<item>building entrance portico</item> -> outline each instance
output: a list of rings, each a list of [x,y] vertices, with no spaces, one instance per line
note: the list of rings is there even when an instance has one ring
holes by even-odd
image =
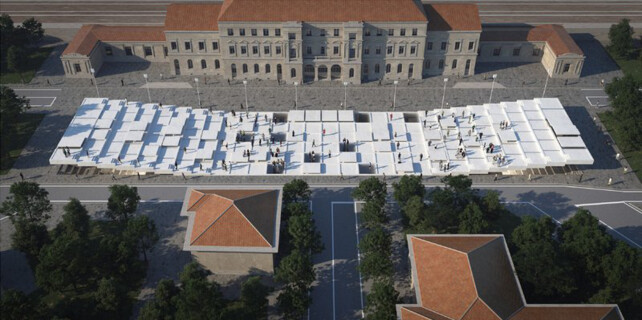
[[[322,65],[317,68],[317,75],[316,80],[324,80],[328,78],[328,71],[327,66],[323,65]]]

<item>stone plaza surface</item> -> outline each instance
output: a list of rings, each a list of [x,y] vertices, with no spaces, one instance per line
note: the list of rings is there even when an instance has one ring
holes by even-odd
[[[419,174],[428,175],[510,173],[526,169],[593,164],[593,158],[559,100],[555,98],[548,98],[408,112],[355,112],[351,110],[291,110],[287,112],[228,112],[153,104],[101,98],[85,98],[50,159],[51,165],[73,165],[142,173],[185,175],[358,175],[365,174],[390,175]]]

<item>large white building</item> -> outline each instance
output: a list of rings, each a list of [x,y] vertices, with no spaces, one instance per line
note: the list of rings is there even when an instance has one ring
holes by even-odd
[[[514,29],[505,27],[482,30],[477,6],[473,3],[423,4],[416,0],[226,0],[221,3],[174,4],[168,5],[164,27],[84,25],[64,51],[61,58],[67,77],[91,77],[91,67],[98,71],[105,62],[125,62],[148,61],[169,63],[168,74],[215,75],[230,79],[265,79],[303,82],[325,80],[339,80],[357,83],[382,79],[417,79],[437,75],[473,75],[477,61],[502,62],[541,62],[552,78],[576,78],[580,76],[584,58],[583,53],[562,26],[552,25]]]

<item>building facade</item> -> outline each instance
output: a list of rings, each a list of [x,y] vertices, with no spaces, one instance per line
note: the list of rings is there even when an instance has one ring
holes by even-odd
[[[482,31],[477,5],[471,4],[424,4],[415,0],[226,0],[222,3],[172,4],[168,6],[164,27],[133,27],[84,25],[61,56],[67,77],[91,77],[91,67],[97,72],[104,62],[124,62],[147,61],[169,63],[169,75],[210,75],[233,79],[283,80],[290,83],[331,80],[339,80],[354,83],[382,80],[420,79],[437,75],[451,75],[466,76],[474,74],[477,61],[520,62],[541,61],[553,77],[579,78],[584,57],[581,51],[561,26],[536,27],[524,37],[522,31],[514,31],[511,37],[502,38],[499,31]],[[518,46],[525,48],[517,56],[505,53]],[[538,55],[526,54],[530,47],[539,48]],[[503,48],[503,54],[495,55],[497,46]]]

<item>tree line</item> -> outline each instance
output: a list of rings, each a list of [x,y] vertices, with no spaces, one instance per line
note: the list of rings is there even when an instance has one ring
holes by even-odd
[[[21,115],[30,108],[29,100],[17,95],[12,88],[4,86],[0,86],[0,161],[4,162],[8,160],[10,148],[10,141],[15,138],[17,132],[16,123],[18,123]]]
[[[44,37],[44,30],[41,23],[32,17],[23,21],[21,25],[14,26],[14,22],[9,15],[3,13],[0,17],[0,37],[3,39],[0,42],[0,61],[4,67],[13,72],[19,73],[23,83],[22,72],[24,72],[27,66],[27,58],[34,45]]]
[[[360,211],[361,223],[366,231],[358,246],[361,259],[358,269],[365,280],[372,280],[372,286],[370,291],[366,296],[365,314],[368,319],[396,319],[396,305],[399,300],[399,294],[394,287],[393,277],[394,271],[392,256],[392,238],[390,232],[385,229],[385,225],[389,222],[389,216],[387,202],[387,184],[374,176],[360,182],[359,186],[352,191],[352,198],[364,202]]]
[[[2,293],[1,313],[9,319],[67,319],[88,318],[105,319],[126,318],[130,314],[133,301],[132,293],[136,292],[145,276],[147,264],[147,253],[159,239],[154,222],[144,215],[134,215],[140,198],[135,187],[120,185],[110,186],[107,215],[110,221],[92,221],[86,209],[78,199],[73,198],[64,206],[62,218],[52,230],[48,230],[46,224],[49,219],[52,208],[47,192],[36,183],[23,181],[15,183],[9,188],[10,195],[0,208],[0,213],[9,216],[16,230],[11,236],[13,248],[24,253],[35,275],[37,290],[28,296],[12,289]]]

